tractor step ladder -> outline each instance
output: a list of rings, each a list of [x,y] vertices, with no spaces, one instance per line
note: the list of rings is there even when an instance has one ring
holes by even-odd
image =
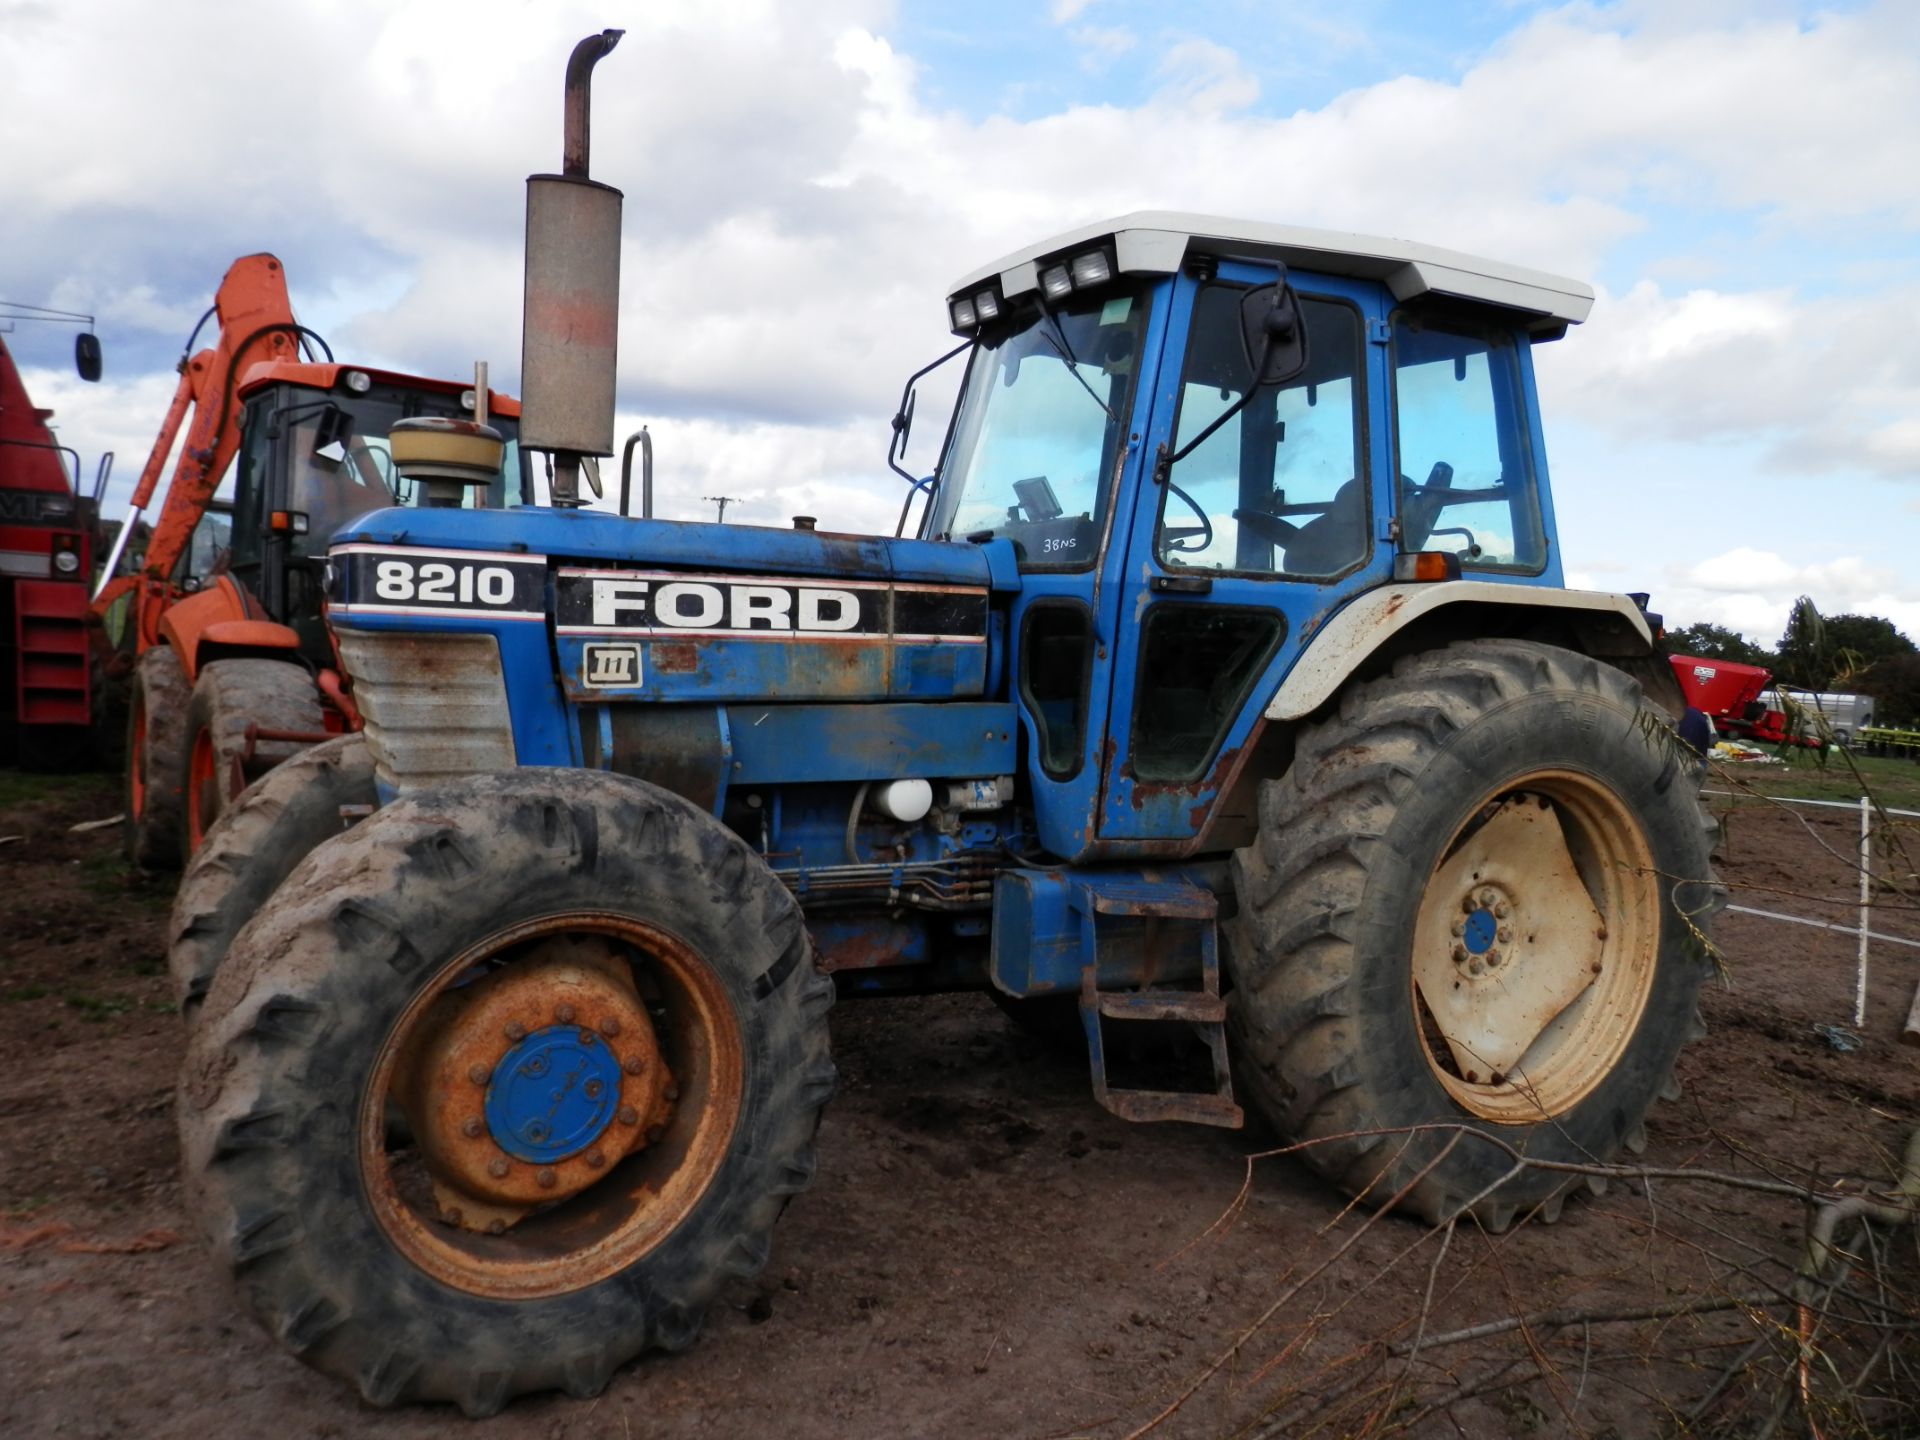
[[[15,641],[15,714],[22,725],[86,726],[90,723],[89,660],[84,587],[74,582],[21,581],[16,588]]]
[[[1226,1006],[1220,993],[1217,936],[1218,903],[1213,893],[1188,883],[1082,882],[1075,884],[1068,904],[1080,915],[1082,955],[1080,1005],[1095,1095],[1101,1106],[1129,1121],[1182,1121],[1237,1129],[1245,1122],[1241,1107],[1233,1100],[1225,1033]],[[1211,1093],[1116,1088],[1108,1083],[1101,1021],[1175,1021],[1190,1024],[1209,1047],[1216,1090]],[[1098,988],[1099,925],[1102,917],[1129,917],[1198,927],[1203,986],[1199,991],[1151,987],[1128,991],[1103,991]]]

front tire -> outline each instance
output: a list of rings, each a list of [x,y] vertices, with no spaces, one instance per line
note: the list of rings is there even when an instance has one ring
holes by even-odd
[[[182,778],[185,764],[185,722],[191,693],[181,661],[169,645],[161,644],[149,648],[135,664],[128,717],[123,842],[128,861],[148,871],[178,868],[181,861]]]
[[[172,909],[168,961],[176,1005],[191,1025],[234,938],[312,849],[347,829],[342,807],[373,807],[377,800],[372,759],[364,737],[351,734],[317,745],[281,763],[249,787],[211,829],[186,866]]]
[[[1467,1211],[1493,1229],[1535,1208],[1553,1220],[1574,1178],[1531,1168],[1500,1184],[1513,1159],[1478,1133],[1537,1160],[1601,1163],[1644,1143],[1643,1118],[1656,1097],[1672,1090],[1677,1051],[1702,1032],[1695,1001],[1708,964],[1703,932],[1720,896],[1709,871],[1709,837],[1687,756],[1620,670],[1571,651],[1526,641],[1478,641],[1410,657],[1343,696],[1337,714],[1301,734],[1290,773],[1262,790],[1258,840],[1235,859],[1240,909],[1229,1012],[1240,1077],[1267,1118],[1306,1145],[1304,1157],[1345,1190],[1378,1205],[1410,1185],[1399,1206],[1436,1224]]]
[[[648,1347],[684,1348],[727,1276],[751,1276],[765,1263],[773,1220],[813,1174],[813,1135],[834,1082],[826,1025],[833,984],[815,970],[798,906],[756,855],[706,813],[644,782],[589,772],[537,768],[475,778],[399,801],[313,851],[235,942],[211,989],[182,1074],[181,1137],[190,1201],[247,1306],[282,1343],[319,1369],[352,1380],[370,1402],[451,1401],[479,1416],[528,1391],[598,1392],[617,1365]],[[585,1149],[523,1156],[529,1146],[555,1146],[544,1119],[516,1130],[516,1086],[551,1065],[576,1066],[612,1094],[569,1081],[568,1131]]]
[[[180,786],[182,797],[180,852],[186,858],[196,852],[213,826],[249,784],[249,771],[257,774],[314,744],[314,740],[257,739],[248,747],[249,728],[312,737],[326,733],[320,697],[310,673],[292,661],[251,658],[217,660],[202,667],[187,708]]]

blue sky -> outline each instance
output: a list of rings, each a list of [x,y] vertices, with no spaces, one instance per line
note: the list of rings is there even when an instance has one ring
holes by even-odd
[[[127,0],[0,0],[0,132],[14,138],[0,234],[0,296],[98,313],[110,381],[85,389],[60,368],[66,336],[11,335],[35,392],[85,457],[113,448],[129,481],[164,408],[179,347],[232,257],[268,248],[285,259],[299,313],[345,353],[414,372],[458,373],[487,357],[501,383],[517,383],[521,177],[558,159],[558,75],[574,39],[610,23],[630,31],[596,76],[595,174],[627,191],[620,424],[653,426],[666,508],[697,514],[701,494],[739,494],[741,520],[774,525],[803,510],[842,528],[890,528],[899,495],[880,461],[900,378],[942,348],[945,283],[1024,241],[1132,207],[1185,208],[1418,239],[1585,278],[1600,291],[1592,321],[1538,356],[1564,558],[1577,583],[1655,591],[1670,617],[1724,622],[1771,642],[1801,592],[1830,612],[1867,609],[1920,632],[1920,342],[1908,319],[1920,302],[1920,5],[1713,0],[1217,3],[745,0],[703,10],[575,0],[289,0],[271,7],[207,0],[183,15]],[[279,58],[296,54],[324,103],[288,104]]]

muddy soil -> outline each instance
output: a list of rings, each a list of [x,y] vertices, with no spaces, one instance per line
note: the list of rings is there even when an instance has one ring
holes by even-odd
[[[1766,1321],[1739,1310],[1500,1336],[1432,1351],[1396,1390],[1397,1359],[1341,1399],[1322,1400],[1374,1346],[1408,1342],[1430,1293],[1424,1337],[1544,1307],[1677,1309],[1781,1279],[1797,1254],[1807,1216],[1797,1203],[1752,1191],[1636,1181],[1569,1205],[1558,1226],[1525,1225],[1498,1237],[1461,1227],[1444,1246],[1403,1219],[1368,1224],[1292,1158],[1248,1159],[1276,1142],[1262,1132],[1128,1126],[1092,1103],[1084,1066],[1027,1038],[981,996],[841,1004],[832,1020],[843,1090],[826,1113],[817,1184],[789,1208],[762,1279],[734,1286],[691,1353],[629,1365],[597,1401],[532,1397],[479,1424],[441,1407],[373,1413],[344,1386],[306,1370],[236,1309],[181,1208],[170,1105],[183,1034],[169,1006],[162,949],[169,884],[127,872],[113,831],[73,835],[67,827],[118,809],[112,782],[72,782],[1,811],[0,892],[0,1436],[338,1436],[1126,1435],[1182,1399],[1155,1434],[1328,1433],[1651,1435],[1670,1432]],[[1709,1035],[1682,1056],[1683,1098],[1655,1108],[1644,1162],[1792,1178],[1885,1177],[1920,1112],[1920,1052],[1895,1043],[1920,977],[1920,949],[1875,948],[1866,1026],[1852,1033],[1853,939],[1736,913],[1717,926],[1730,980],[1706,995]],[[1851,923],[1853,817],[1761,810],[1735,816],[1723,870],[1740,903]],[[1747,1373],[1708,1415],[1748,1434],[1774,1401],[1773,1379]],[[1890,1257],[1888,1302],[1914,1320],[1912,1239]],[[1886,908],[1874,928],[1920,939],[1920,916]],[[1909,1401],[1894,1353],[1870,1388]],[[1883,1403],[1867,1420],[1886,1434],[1915,1421]],[[1430,1414],[1448,1383],[1481,1392]],[[1842,1414],[1823,1433],[1863,1433]]]

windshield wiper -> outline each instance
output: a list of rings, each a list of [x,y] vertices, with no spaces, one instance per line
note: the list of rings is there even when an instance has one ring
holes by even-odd
[[[1048,334],[1044,329],[1040,333],[1054,349],[1073,377],[1111,420],[1116,418],[1112,409],[1093,389],[1079,370],[1077,360],[1056,317],[1042,299],[1040,307],[1043,318],[1052,326],[1053,334]]]

